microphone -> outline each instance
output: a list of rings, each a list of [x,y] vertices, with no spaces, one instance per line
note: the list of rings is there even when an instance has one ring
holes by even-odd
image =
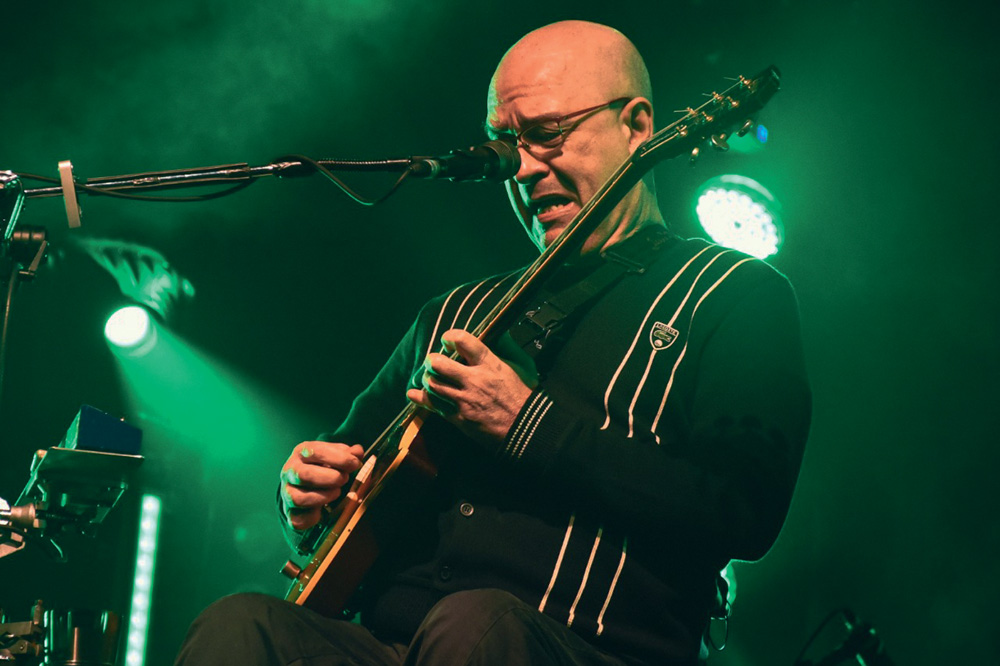
[[[481,181],[485,180],[502,181],[513,177],[519,169],[521,160],[517,147],[500,140],[492,140],[480,145],[461,150],[455,150],[444,156],[424,157],[411,157],[409,168],[413,176],[432,179],[446,178],[455,181]]]

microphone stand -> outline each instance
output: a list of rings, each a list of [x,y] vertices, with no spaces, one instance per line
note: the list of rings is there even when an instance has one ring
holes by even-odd
[[[259,166],[252,166],[242,163],[174,170],[144,172],[135,174],[93,178],[77,184],[90,194],[99,195],[109,192],[138,191],[185,188],[195,186],[246,183],[262,177],[295,177],[311,175],[317,171],[317,164],[330,171],[361,172],[404,172],[420,160],[428,158],[413,157],[402,159],[372,160],[342,160],[332,159],[308,161],[298,157],[290,157]],[[63,196],[66,190],[61,186],[26,189],[22,192],[26,198],[37,198]]]
[[[32,281],[46,253],[48,246],[45,229],[40,227],[17,227],[17,221],[26,196],[20,178],[11,172],[4,171],[0,173],[0,242],[0,294],[4,294],[0,314],[0,395],[2,395],[9,319],[14,293],[20,281]]]

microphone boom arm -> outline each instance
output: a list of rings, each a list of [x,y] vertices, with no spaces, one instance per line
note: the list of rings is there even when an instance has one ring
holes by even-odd
[[[317,171],[312,164],[296,159],[287,159],[253,167],[243,163],[175,170],[145,172],[134,174],[87,179],[80,190],[90,194],[99,195],[105,192],[166,190],[200,186],[227,184],[238,184],[269,176],[292,177],[311,175]],[[384,160],[317,160],[317,163],[332,171],[375,172],[401,172],[410,167],[413,158]],[[59,186],[25,189],[23,193],[26,198],[39,198],[63,196],[63,189]]]
[[[262,177],[295,177],[311,175],[318,172],[400,172],[420,178],[448,178],[452,180],[505,180],[515,175],[520,163],[520,156],[515,148],[501,141],[490,141],[484,144],[437,157],[413,156],[401,159],[361,160],[332,159],[314,160],[298,155],[290,155],[261,166],[252,166],[242,163],[94,178],[81,183],[73,181],[76,190],[95,195],[137,191],[143,192],[211,185],[229,185],[240,187]],[[24,198],[58,197],[66,194],[63,186],[23,189]]]

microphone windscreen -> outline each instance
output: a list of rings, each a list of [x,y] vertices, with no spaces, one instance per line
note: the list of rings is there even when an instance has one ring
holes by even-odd
[[[491,169],[489,176],[491,180],[506,180],[513,177],[519,169],[521,160],[519,152],[516,146],[507,141],[499,140],[492,140],[481,145],[496,154],[498,158],[495,169]]]

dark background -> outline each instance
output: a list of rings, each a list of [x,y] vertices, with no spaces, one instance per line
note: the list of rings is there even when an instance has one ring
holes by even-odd
[[[829,611],[847,606],[877,627],[897,664],[995,664],[1000,656],[993,605],[1000,589],[1000,524],[996,519],[997,238],[996,9],[984,3],[693,0],[643,4],[380,0],[140,3],[115,1],[7,5],[0,15],[4,62],[0,99],[0,169],[54,176],[58,160],[71,159],[80,178],[237,162],[261,164],[290,151],[321,157],[390,157],[441,152],[480,141],[487,81],[503,51],[527,30],[564,17],[608,22],[634,39],[651,70],[660,125],[732,76],[779,65],[784,87],[763,115],[772,140],[755,155],[709,155],[693,170],[680,159],[655,168],[663,212],[680,234],[698,234],[690,209],[694,191],[708,177],[732,171],[761,180],[782,201],[788,242],[773,263],[797,285],[815,401],[814,424],[791,514],[777,545],[761,563],[737,565],[738,593],[727,648],[712,663],[745,666],[789,664]],[[168,664],[190,619],[213,598],[238,590],[283,591],[277,569],[287,556],[270,507],[278,469],[292,444],[338,422],[427,297],[467,280],[527,262],[534,253],[496,184],[410,183],[380,208],[361,209],[321,179],[263,180],[236,196],[204,203],[166,204],[86,198],[83,229],[69,232],[60,199],[29,199],[20,224],[45,226],[53,243],[52,259],[15,299],[0,417],[0,495],[13,501],[25,483],[33,450],[57,444],[82,402],[144,427],[146,463],[96,539],[66,539],[69,565],[53,565],[36,549],[0,560],[0,601],[10,620],[27,619],[33,598],[55,605],[128,610],[139,495],[154,491],[164,502],[148,663]],[[123,240],[156,248],[198,291],[167,323],[191,367],[158,384],[111,354],[102,336],[103,319],[124,299],[111,277],[71,243],[73,236]],[[364,180],[358,185],[376,193],[389,183]]]

